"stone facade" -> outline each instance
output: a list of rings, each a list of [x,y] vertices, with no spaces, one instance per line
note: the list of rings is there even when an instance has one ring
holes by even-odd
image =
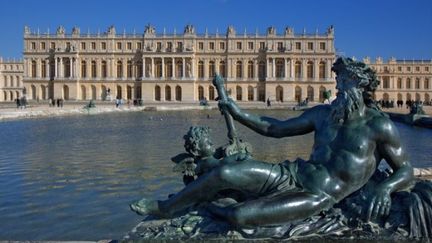
[[[5,60],[0,57],[0,101],[13,101],[18,98],[21,98],[23,94],[23,81],[24,69],[22,60]]]
[[[213,100],[217,95],[211,81],[215,73],[223,75],[227,81],[227,88],[234,100],[247,101],[264,101],[268,98],[273,101],[299,101],[308,97],[310,101],[323,101],[323,91],[335,89],[334,75],[331,71],[331,66],[335,59],[334,30],[332,26],[323,33],[308,34],[304,32],[295,35],[293,29],[288,27],[280,34],[272,27],[268,28],[265,34],[238,33],[231,25],[224,34],[214,33],[197,34],[193,25],[187,25],[182,33],[157,33],[153,26],[147,25],[143,34],[119,34],[113,25],[104,33],[81,33],[79,28],[74,28],[68,34],[62,26],[53,34],[32,33],[27,26],[24,31],[24,85],[28,100],[56,98],[62,98],[66,100],[104,100],[108,98],[141,99],[145,102],[195,102],[204,98]]]
[[[374,62],[371,62],[369,58],[365,58],[363,61],[374,69],[377,73],[378,78],[382,81],[378,89],[375,93],[376,100],[393,101],[395,102],[399,100],[405,102],[408,100],[420,101],[429,103],[431,102],[432,88],[432,60],[399,60],[392,58],[385,63],[379,56]]]

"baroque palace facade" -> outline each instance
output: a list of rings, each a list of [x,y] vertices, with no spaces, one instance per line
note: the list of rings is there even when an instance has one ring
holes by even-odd
[[[325,90],[334,90],[335,84],[334,77],[331,71],[331,66],[335,59],[334,38],[334,31],[332,26],[323,34],[305,34],[295,35],[292,28],[286,28],[282,34],[276,34],[275,28],[269,27],[265,35],[236,33],[234,27],[229,27],[225,34],[209,34],[197,35],[193,26],[187,24],[182,34],[157,34],[153,26],[147,25],[143,34],[118,34],[113,26],[104,33],[90,34],[81,34],[79,28],[73,28],[71,34],[66,34],[64,27],[59,27],[55,34],[33,34],[27,26],[24,32],[24,88],[28,100],[56,98],[62,98],[66,100],[104,100],[110,97],[126,99],[141,99],[145,102],[165,101],[180,102],[192,102],[204,99],[212,100],[217,96],[216,91],[211,82],[217,72],[227,80],[227,89],[235,100],[248,101],[263,101],[269,98],[274,101],[287,101],[302,100],[308,97],[310,101],[321,101]]]
[[[211,81],[214,74],[219,72],[227,81],[227,88],[234,100],[249,101],[263,101],[268,98],[273,101],[301,101],[307,97],[310,101],[322,102],[324,91],[331,90],[334,96],[335,83],[334,76],[330,70],[336,57],[334,45],[334,30],[332,26],[323,34],[294,34],[292,28],[286,28],[282,34],[276,34],[275,28],[269,27],[265,35],[253,34],[239,34],[230,26],[225,34],[209,34],[197,35],[193,26],[187,25],[182,34],[157,34],[153,26],[147,25],[143,34],[117,34],[114,27],[110,27],[107,32],[94,34],[81,34],[79,28],[73,28],[72,33],[66,34],[64,27],[59,27],[55,34],[44,34],[32,33],[27,26],[24,31],[24,60],[5,60],[0,58],[0,101],[11,101],[24,95],[29,100],[41,100],[62,98],[66,100],[105,100],[110,98],[139,99],[149,102],[193,102],[206,98],[212,100],[217,96]],[[380,57],[373,61],[366,57],[363,61],[375,70],[381,83],[374,96],[378,100],[398,101],[417,100],[431,103],[432,87],[432,60],[399,60],[392,58],[385,63]]]

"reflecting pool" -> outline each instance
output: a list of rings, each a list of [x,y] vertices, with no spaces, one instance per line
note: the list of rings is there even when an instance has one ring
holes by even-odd
[[[0,122],[0,213],[1,217],[0,240],[86,240],[119,239],[142,219],[129,210],[128,204],[144,196],[161,199],[183,187],[180,175],[173,173],[171,157],[184,151],[182,138],[191,125],[205,125],[211,127],[213,140],[216,145],[223,145],[228,141],[226,127],[223,118],[218,111],[202,111],[138,112],[37,119],[5,122]],[[236,124],[242,139],[253,144],[255,157],[262,160],[276,162],[299,157],[308,158],[312,146],[313,134],[291,138],[276,139],[263,137],[240,125]],[[432,129],[414,128],[401,124],[397,124],[412,162],[416,167],[432,167]],[[284,119],[300,114],[294,111],[272,110],[251,111],[251,113],[263,114]]]

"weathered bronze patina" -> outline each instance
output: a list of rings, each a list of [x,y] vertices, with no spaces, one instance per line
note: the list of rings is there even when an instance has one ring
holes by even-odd
[[[213,81],[219,92],[219,106],[224,113],[231,133],[234,128],[229,126],[231,116],[237,121],[262,135],[277,138],[301,135],[314,132],[314,145],[308,161],[300,159],[274,164],[255,160],[246,149],[227,154],[220,153],[212,147],[206,128],[192,128],[185,137],[187,141],[185,146],[188,153],[178,165],[185,171],[192,171],[185,180],[186,186],[181,191],[162,201],[143,199],[131,205],[132,210],[142,215],[155,215],[160,217],[169,218],[185,214],[198,206],[205,211],[204,215],[225,222],[233,228],[242,229],[244,234],[254,237],[265,236],[290,237],[294,235],[322,234],[351,229],[362,222],[366,223],[370,221],[391,225],[395,231],[404,223],[401,219],[398,224],[391,216],[391,212],[409,211],[414,204],[407,202],[392,204],[392,197],[402,197],[409,201],[410,196],[402,195],[394,192],[416,188],[422,209],[407,212],[408,217],[422,216],[426,230],[418,229],[410,220],[406,236],[421,237],[430,237],[432,224],[427,218],[432,216],[432,186],[425,182],[415,182],[413,178],[413,170],[401,145],[398,131],[388,117],[378,109],[371,97],[379,83],[374,71],[363,63],[354,61],[349,58],[338,58],[331,69],[337,74],[337,98],[330,104],[319,105],[307,110],[298,117],[282,121],[268,117],[261,117],[242,111],[234,101],[226,97],[222,78],[217,75]],[[383,160],[387,163],[391,172],[385,173],[377,170],[378,166]],[[340,215],[344,215],[349,218],[342,223]],[[230,198],[222,203],[217,203],[223,198]],[[299,224],[304,229],[298,230]]]

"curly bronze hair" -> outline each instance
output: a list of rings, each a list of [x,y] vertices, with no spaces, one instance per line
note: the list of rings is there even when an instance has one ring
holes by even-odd
[[[206,137],[209,138],[210,136],[210,129],[209,127],[199,126],[191,126],[189,130],[186,135],[183,136],[184,140],[185,140],[184,147],[187,152],[195,156],[199,155],[198,154],[199,147],[199,143],[202,139]]]
[[[364,63],[362,62],[356,61],[350,58],[343,57],[339,57],[332,66],[331,70],[334,71],[337,75],[343,71],[343,70],[347,71],[347,74],[349,78],[353,79],[358,81],[358,87],[363,89],[363,99],[366,105],[371,108],[379,109],[376,103],[373,98],[373,93],[377,88],[381,82],[377,78],[375,71]]]

